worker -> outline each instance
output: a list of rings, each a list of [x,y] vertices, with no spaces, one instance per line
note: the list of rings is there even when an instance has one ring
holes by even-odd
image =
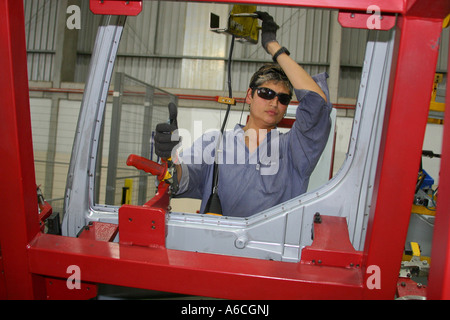
[[[276,32],[279,27],[267,12],[256,12],[262,23],[261,43],[266,52],[271,55],[275,63],[262,66],[252,77],[244,100],[249,106],[249,117],[246,125],[237,124],[233,130],[227,130],[222,136],[216,132],[208,132],[194,142],[193,146],[179,154],[176,162],[176,174],[179,186],[175,196],[202,199],[200,212],[204,213],[213,188],[214,163],[218,163],[217,193],[220,200],[222,216],[246,217],[274,206],[306,192],[310,177],[327,143],[331,126],[330,114],[331,110],[325,73],[312,77],[290,57],[288,50],[280,45],[276,39]],[[174,126],[166,123],[157,125],[155,139],[155,153],[163,158],[176,157],[172,149],[180,143]],[[296,119],[290,131],[282,134],[276,129],[278,123],[283,119],[294,92],[299,103],[296,112]]]

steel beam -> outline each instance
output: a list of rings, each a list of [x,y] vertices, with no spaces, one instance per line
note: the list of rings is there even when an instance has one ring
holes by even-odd
[[[68,278],[67,267],[74,264],[79,267],[82,281],[117,285],[201,296],[235,299],[361,299],[362,285],[361,269],[317,266],[230,256],[188,252],[157,247],[132,246],[106,242],[42,234],[37,236],[31,244],[29,251],[29,262],[30,272],[60,278]]]
[[[365,12],[369,6],[376,5],[380,8],[382,12],[391,12],[396,13],[404,12],[410,3],[414,3],[415,0],[410,1],[402,0],[357,0],[359,1],[351,0],[267,0],[218,0],[214,1],[206,0],[197,0],[196,2],[236,3],[241,4],[248,4],[252,5],[256,4],[260,5],[289,6],[296,6],[350,10]],[[123,12],[130,11],[130,15],[132,15],[138,10],[139,4],[143,0],[133,0],[129,1],[119,0],[104,0],[102,5],[96,0],[91,0],[91,10],[96,13],[111,14],[127,14]],[[130,8],[127,10],[125,3],[128,3]],[[419,2],[428,2],[420,0]],[[121,9],[123,11],[117,11]]]
[[[378,266],[380,271],[381,290],[365,290],[365,298],[372,299],[394,299],[396,285],[404,247],[420,161],[429,108],[433,80],[437,62],[442,24],[441,20],[429,19],[420,19],[400,16],[397,23],[396,42],[391,72],[390,87],[386,109],[385,118],[377,171],[364,251],[365,260],[363,264],[367,266]],[[366,278],[372,275],[366,273]]]

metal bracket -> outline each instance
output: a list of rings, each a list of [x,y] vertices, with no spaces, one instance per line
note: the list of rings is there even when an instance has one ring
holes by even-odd
[[[314,239],[312,245],[305,247],[302,251],[301,263],[306,264],[321,265],[351,268],[360,268],[362,260],[362,252],[355,250],[349,239],[349,234],[346,219],[345,217],[325,216],[315,213],[313,226],[314,230]]]
[[[160,247],[165,248],[166,228],[166,214],[168,210],[169,202],[169,189],[170,185],[162,181],[159,185],[157,194],[152,199],[142,206],[123,205],[119,210],[119,218],[120,240],[121,244],[156,247]]]
[[[339,11],[338,20],[342,27],[354,28],[384,30],[389,30],[395,26],[396,20],[396,15],[391,15],[381,14],[380,12],[368,13],[364,13],[345,11]]]
[[[69,280],[51,277],[46,277],[45,281],[47,300],[85,300],[92,299],[96,297],[98,293],[98,285],[94,283],[86,282],[82,281],[78,283],[78,287],[71,289],[68,288],[67,283]]]
[[[135,16],[139,14],[142,10],[142,0],[130,0],[126,1],[120,0],[90,0],[90,9],[94,14],[105,15],[118,15]]]
[[[408,278],[399,278],[397,284],[397,291],[396,289],[397,300],[426,300],[427,294],[426,286],[420,283],[418,283]]]

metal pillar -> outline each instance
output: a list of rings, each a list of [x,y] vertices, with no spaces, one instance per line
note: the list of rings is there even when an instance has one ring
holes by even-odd
[[[113,205],[115,204],[116,180],[117,173],[118,153],[120,132],[120,128],[122,109],[124,78],[125,80],[124,73],[116,73],[115,76],[114,88],[115,94],[113,98],[112,109],[112,113],[109,148],[108,162],[107,177],[106,188],[105,203]]]
[[[365,290],[365,298],[373,299],[377,298],[392,299],[395,295],[395,286],[398,277],[412,204],[426,126],[433,80],[437,61],[442,22],[434,19],[420,19],[400,16],[397,23],[396,44],[392,72],[390,82],[390,89],[386,109],[385,120],[379,157],[379,168],[377,172],[364,252],[366,258],[364,266],[379,266],[381,283],[381,290]],[[374,274],[367,273],[366,278]]]
[[[86,84],[76,135],[83,131],[88,132],[91,138],[86,141],[82,141],[78,143],[74,143],[72,154],[71,165],[69,168],[64,206],[64,214],[62,230],[64,235],[75,236],[81,229],[86,224],[84,216],[75,214],[81,212],[87,212],[92,203],[94,196],[94,190],[87,190],[85,182],[91,179],[96,179],[93,175],[96,165],[89,157],[92,150],[94,154],[98,150],[103,112],[105,106],[116,55],[126,17],[124,16],[105,16],[97,34],[96,42],[90,64],[90,72]],[[72,164],[76,162],[82,164],[76,173]],[[90,112],[89,106],[94,106],[98,109],[94,112]],[[67,226],[74,226],[72,229]]]
[[[1,259],[3,271],[0,275],[0,296],[12,299],[26,299],[45,298],[45,287],[43,283],[43,278],[29,272],[27,246],[39,231],[37,199],[33,153],[27,74],[24,13],[23,1],[9,0],[0,0],[0,69],[2,73],[0,80],[2,103],[0,110],[0,117],[2,121],[0,128],[1,143],[0,172],[0,191],[2,202],[0,230],[0,245]]]
[[[428,299],[441,299],[450,300],[450,206],[450,168],[449,166],[450,160],[450,82],[447,76],[446,103],[446,107],[444,123],[447,125],[444,128],[442,153],[441,158],[441,165],[439,185],[439,194],[437,202],[437,209],[434,227],[430,274],[429,273]],[[450,56],[449,54],[447,69],[450,65]]]

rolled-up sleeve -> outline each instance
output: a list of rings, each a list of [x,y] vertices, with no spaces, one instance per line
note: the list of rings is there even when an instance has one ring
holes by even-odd
[[[324,100],[318,93],[307,90],[294,90],[299,101],[299,105],[296,111],[296,120],[289,134],[289,152],[294,168],[296,168],[300,175],[306,178],[312,173],[326,145],[330,133],[331,123],[330,115],[332,107],[329,96],[329,92],[326,80],[328,76],[325,72],[313,77],[325,94],[327,101]]]

